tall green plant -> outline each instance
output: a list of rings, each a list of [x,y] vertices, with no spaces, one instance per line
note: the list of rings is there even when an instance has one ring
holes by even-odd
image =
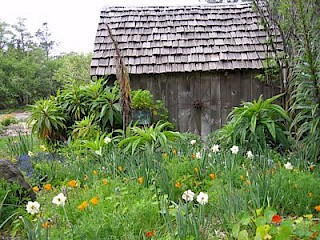
[[[281,106],[272,103],[283,95],[278,95],[268,99],[264,100],[261,95],[257,101],[243,103],[243,106],[237,107],[234,108],[228,117],[230,119],[229,123],[222,128],[218,133],[218,140],[226,143],[244,146],[247,149],[257,148],[255,150],[259,152],[266,150],[268,146],[273,147],[282,147],[289,148],[289,137],[286,128],[286,123],[290,120],[285,110]]]
[[[142,128],[135,126],[131,128],[130,136],[119,142],[120,148],[125,146],[124,151],[133,154],[138,150],[142,150],[148,148],[149,148],[153,151],[161,150],[168,151],[168,146],[175,140],[183,137],[180,133],[168,130],[168,128],[172,127],[171,123],[167,122],[158,122],[158,123],[149,127],[146,126]]]
[[[296,30],[299,36],[296,42],[296,47],[299,54],[294,60],[295,60],[294,74],[290,86],[292,90],[290,99],[292,103],[290,110],[293,117],[293,121],[291,125],[291,129],[293,132],[297,148],[303,153],[306,160],[317,161],[320,155],[320,70],[320,43],[319,45],[320,19],[317,11],[320,11],[319,4],[316,0],[308,0],[307,2],[300,0],[298,0],[295,6],[296,10]]]
[[[28,124],[32,126],[32,132],[38,135],[41,139],[46,140],[60,140],[64,139],[64,132],[66,128],[65,122],[66,122],[65,118],[64,118],[62,110],[53,99],[48,99],[44,100],[38,100],[35,104],[31,106],[31,115],[29,119]]]

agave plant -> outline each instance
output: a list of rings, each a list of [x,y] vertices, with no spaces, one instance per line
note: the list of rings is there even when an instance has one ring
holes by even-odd
[[[53,98],[51,99],[41,100],[37,101],[34,105],[31,106],[31,115],[28,121],[28,125],[32,127],[32,132],[38,135],[41,139],[48,140],[64,140],[64,132],[66,128],[65,123],[66,121],[63,115],[62,109],[57,105]]]
[[[267,146],[274,147],[288,148],[290,146],[289,135],[285,125],[291,120],[285,110],[281,106],[272,103],[277,99],[281,97],[281,94],[265,100],[260,95],[259,99],[252,102],[245,102],[242,106],[234,108],[228,117],[230,119],[229,123],[220,130],[218,134],[218,139],[222,142],[226,142],[230,144],[235,144],[243,146],[249,149],[257,148],[255,149],[260,152],[265,150]]]
[[[159,122],[154,125],[149,126],[151,127],[145,126],[142,128],[135,126],[131,127],[130,131],[129,131],[131,135],[119,142],[119,147],[124,147],[125,145],[124,151],[133,154],[139,150],[143,150],[149,147],[153,151],[163,150],[167,150],[167,149],[171,142],[172,142],[178,138],[182,138],[182,135],[178,132],[176,132],[169,130],[172,126],[172,124],[168,122]]]

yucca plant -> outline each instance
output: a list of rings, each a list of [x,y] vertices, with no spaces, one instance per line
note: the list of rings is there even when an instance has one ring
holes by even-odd
[[[31,106],[31,115],[28,121],[28,125],[32,127],[32,132],[38,135],[41,139],[50,141],[55,140],[62,140],[66,137],[64,135],[66,127],[65,123],[66,119],[64,118],[62,109],[58,106],[53,98],[49,99],[37,101],[34,105]]]
[[[242,106],[234,108],[228,116],[229,123],[222,128],[218,134],[220,141],[238,145],[245,147],[247,149],[257,148],[255,150],[262,153],[267,147],[288,148],[290,147],[289,135],[286,128],[286,125],[290,120],[285,110],[281,106],[272,103],[283,95],[278,95],[265,100],[260,95],[259,99],[252,102],[245,102]]]
[[[124,147],[125,145],[124,151],[133,154],[138,150],[142,150],[148,148],[154,151],[164,150],[168,151],[168,146],[174,141],[178,138],[182,138],[182,135],[180,133],[169,130],[168,129],[172,128],[172,124],[168,122],[159,122],[154,125],[149,126],[151,127],[145,126],[142,128],[135,126],[132,127],[130,132],[131,136],[129,136],[123,140],[119,142],[119,147]]]

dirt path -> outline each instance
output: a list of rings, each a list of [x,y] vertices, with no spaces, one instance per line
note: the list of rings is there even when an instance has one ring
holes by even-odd
[[[0,136],[14,136],[30,134],[30,130],[27,125],[27,121],[30,115],[30,113],[25,111],[23,112],[17,112],[11,113],[15,118],[17,122],[17,123],[9,125],[2,133],[0,131]],[[0,122],[1,120],[1,119],[7,114],[0,114]]]

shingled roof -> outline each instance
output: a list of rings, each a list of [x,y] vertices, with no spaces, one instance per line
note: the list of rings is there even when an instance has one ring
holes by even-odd
[[[183,72],[242,69],[261,69],[262,61],[265,57],[267,34],[259,24],[260,20],[257,14],[253,12],[250,4],[230,5],[207,5],[196,6],[180,6],[174,7],[170,6],[148,7],[107,7],[101,11],[101,15],[94,46],[94,52],[91,67],[91,75],[98,76],[116,73],[114,46],[109,36],[106,24],[109,25],[122,53],[129,72],[133,74],[143,74],[173,72]],[[276,36],[276,42],[280,44],[280,38]]]

